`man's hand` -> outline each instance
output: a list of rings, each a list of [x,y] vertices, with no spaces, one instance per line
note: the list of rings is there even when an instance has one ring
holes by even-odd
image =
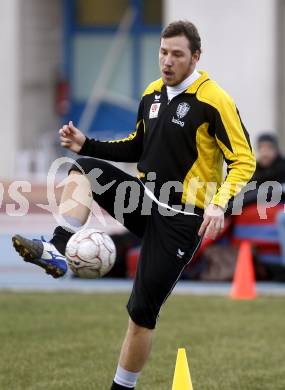
[[[223,209],[219,206],[213,204],[209,204],[204,213],[204,219],[198,233],[201,236],[205,235],[203,236],[206,238],[210,237],[214,240],[224,227],[224,213]]]
[[[62,146],[76,153],[78,153],[81,149],[86,139],[86,136],[78,129],[74,126],[72,121],[71,121],[67,124],[69,125],[65,125],[59,130],[61,145]]]

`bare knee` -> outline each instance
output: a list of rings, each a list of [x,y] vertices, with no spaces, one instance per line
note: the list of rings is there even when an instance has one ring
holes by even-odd
[[[131,318],[129,318],[128,329],[128,333],[133,335],[135,336],[137,335],[152,334],[154,329],[150,329],[139,325],[134,322]]]

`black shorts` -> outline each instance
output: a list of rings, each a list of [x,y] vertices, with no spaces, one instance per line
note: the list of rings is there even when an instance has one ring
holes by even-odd
[[[198,231],[202,222],[202,217],[197,215],[187,215],[179,213],[169,216],[166,209],[151,201],[145,194],[144,187],[139,179],[127,174],[121,170],[104,161],[91,158],[81,158],[76,161],[90,180],[94,200],[111,215],[123,223],[125,227],[133,233],[142,238],[142,246],[137,270],[132,292],[127,307],[131,319],[138,325],[151,329],[155,327],[160,309],[179,279],[184,269],[193,257],[199,246],[201,240],[198,235]],[[122,209],[128,209],[129,202],[135,202],[136,207],[129,207],[130,212],[122,214]],[[118,197],[122,196],[122,188],[125,195],[124,199],[118,202]],[[82,171],[75,164],[70,170]],[[104,186],[108,189],[102,193]],[[116,210],[116,206],[119,209],[121,204],[121,210]],[[149,208],[149,202],[151,202],[151,208]],[[145,211],[151,209],[150,213]]]

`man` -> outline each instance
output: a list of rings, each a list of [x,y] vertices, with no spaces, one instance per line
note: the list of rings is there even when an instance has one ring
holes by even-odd
[[[265,133],[258,138],[257,147],[257,163],[256,170],[252,179],[257,181],[257,186],[258,186],[267,181],[276,181],[282,185],[282,190],[281,200],[284,204],[285,198],[285,158],[281,155],[276,137],[270,133]],[[281,250],[281,260],[280,264],[282,268],[275,265],[267,265],[271,274],[271,277],[277,280],[284,280],[285,254],[285,215],[284,210],[278,213],[277,218],[277,229]]]
[[[116,217],[116,191],[124,181],[139,189],[137,209],[123,216],[125,226],[143,239],[139,264],[132,292],[127,306],[129,314],[129,325],[122,349],[116,374],[111,389],[134,389],[139,375],[150,353],[153,332],[160,309],[174,287],[182,272],[197,250],[203,235],[215,238],[223,226],[226,203],[250,180],[255,168],[255,161],[246,131],[233,101],[205,72],[198,72],[195,68],[201,53],[201,41],[196,27],[190,22],[179,21],[169,24],[162,33],[159,54],[161,78],[148,86],[140,102],[136,130],[127,138],[118,141],[104,142],[89,139],[70,122],[60,130],[61,145],[76,153],[94,158],[82,158],[77,161],[80,167],[74,165],[70,172],[70,181],[66,186],[62,196],[62,205],[71,198],[74,187],[74,179],[81,179],[82,204],[67,212],[61,211],[66,221],[74,226],[83,226],[89,213],[90,192],[99,205]],[[63,275],[67,269],[64,257],[66,242],[72,233],[62,226],[56,228],[53,238],[48,244],[39,240],[30,241],[18,235],[13,238],[15,248],[26,260],[41,266],[55,277]],[[139,178],[134,178],[111,165],[96,158],[113,161],[138,162]],[[222,169],[224,158],[228,164],[228,174],[222,185]],[[146,199],[153,201],[149,216],[145,211]],[[96,178],[85,179],[81,171],[88,174],[96,172]],[[132,194],[128,191],[126,200],[131,200]],[[101,188],[108,188],[102,195]]]
[[[244,187],[242,192],[235,199],[237,208],[238,203],[243,208],[248,205],[258,202],[258,194],[260,197],[260,187],[267,182],[276,182],[276,196],[280,197],[279,190],[280,184],[282,185],[283,189],[280,200],[285,201],[285,190],[284,186],[285,182],[285,160],[280,152],[277,139],[273,134],[265,133],[258,137],[257,144],[257,158],[256,169],[248,185]],[[272,197],[274,183],[270,183],[272,184],[262,190],[267,192],[262,196],[269,201]],[[239,212],[239,208],[231,210],[232,200],[226,213],[226,214],[237,213]],[[255,188],[252,189],[251,184],[254,184]],[[275,202],[277,199],[271,199]],[[259,202],[262,200],[259,197]]]
[[[277,181],[280,183],[285,183],[285,159],[281,156],[278,144],[276,137],[272,134],[268,133],[263,133],[265,134],[260,135],[257,142],[257,159],[256,170],[252,178],[252,181],[257,181],[257,186],[267,181]]]
[[[280,199],[273,199],[275,205],[277,200],[284,204],[285,198],[285,159],[281,154],[276,136],[270,133],[263,133],[258,137],[257,144],[257,159],[256,170],[251,180],[251,181],[256,182],[257,187],[256,190],[250,191],[247,193],[244,199],[244,206],[258,202],[257,197],[259,188],[266,182],[275,182],[277,187],[283,186],[282,187],[281,199],[280,194],[278,190],[276,194]],[[284,207],[283,210],[279,211],[276,216],[276,223],[277,231],[281,252],[281,256],[280,263],[264,263],[263,265],[270,279],[284,281],[285,275],[285,218]],[[271,200],[274,184],[267,189],[266,196],[267,200]]]

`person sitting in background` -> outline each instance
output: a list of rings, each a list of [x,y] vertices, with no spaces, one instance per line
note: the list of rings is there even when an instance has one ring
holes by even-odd
[[[276,136],[266,133],[258,137],[257,150],[257,161],[256,170],[251,180],[257,182],[257,188],[266,181],[276,181],[282,185],[282,190],[281,201],[284,202],[285,198],[285,158],[281,154]],[[285,215],[284,210],[278,213],[276,219],[278,236],[280,244],[281,254],[281,261],[280,265],[285,266]]]
[[[261,185],[266,182],[277,182],[278,185],[282,185],[283,189],[280,200],[285,201],[285,158],[282,156],[278,146],[278,142],[275,135],[269,133],[265,133],[260,135],[257,141],[256,154],[256,159],[257,163],[255,172],[250,181],[243,189],[241,193],[236,197],[235,201],[236,203],[234,208],[232,201],[230,201],[226,215],[228,216],[233,214],[236,215],[244,211],[245,207],[251,204],[257,204],[258,200],[258,192]],[[266,199],[269,201],[272,195],[274,183],[272,183],[272,186],[268,186]],[[253,183],[257,184],[253,190],[251,186],[252,182]]]
[[[257,188],[266,181],[276,181],[281,184],[283,189],[281,199],[283,202],[285,199],[285,158],[281,155],[278,144],[277,138],[271,134],[263,134],[258,138],[257,151],[257,161],[256,170],[251,180],[257,182]],[[284,210],[278,213],[276,218],[278,235],[281,249],[281,265],[285,267],[285,215]]]
[[[281,256],[282,256],[281,260],[281,264],[284,268],[285,266],[285,215],[284,210],[280,212],[279,212],[277,216],[277,219],[278,235],[281,248]]]
[[[257,256],[263,264],[266,279],[283,281],[285,278],[285,215],[284,211],[285,195],[285,160],[280,151],[277,138],[274,134],[264,133],[258,137],[256,151],[256,157],[257,163],[255,172],[248,186],[250,188],[251,183],[256,183],[256,189],[246,191],[243,199],[241,194],[242,216],[242,223],[239,216],[234,220],[233,224],[239,223],[244,224],[247,219],[249,223],[247,230],[251,225],[255,227],[249,239],[258,242],[257,249]],[[252,206],[256,205],[257,209],[263,198],[267,202],[273,201],[273,206],[268,209],[267,220],[261,223],[258,210],[254,211]],[[263,187],[266,192],[263,196],[260,196],[261,186],[266,182],[273,182]],[[238,229],[233,228],[233,234],[239,236]],[[278,191],[274,194],[274,187],[278,185]],[[281,257],[278,254],[277,247],[280,247]],[[280,197],[280,183],[282,187],[282,192]],[[273,200],[274,195],[281,198]],[[269,251],[268,247],[269,244],[273,245]]]
[[[261,185],[264,181],[277,181],[281,184],[283,188],[282,197],[283,202],[285,198],[285,158],[281,154],[279,148],[277,139],[274,135],[268,134],[264,134],[259,137],[258,141],[257,156],[257,164],[255,173],[252,179],[257,181],[257,187]],[[285,215],[284,210],[278,213],[277,218],[277,227],[279,240],[280,242],[282,258],[281,263],[285,267]]]
[[[261,279],[285,281],[285,215],[284,210],[285,204],[285,159],[280,152],[277,138],[274,134],[264,133],[258,137],[256,147],[256,158],[257,162],[256,169],[249,183],[243,189],[235,199],[230,201],[225,214],[228,228],[228,234],[233,243],[237,243],[246,239],[250,241],[254,248],[255,258],[255,269],[257,278]]]
[[[266,133],[259,136],[257,143],[257,163],[255,172],[251,180],[257,182],[257,187],[266,181],[277,181],[282,184],[285,184],[285,158],[281,154],[278,146],[278,142],[276,136],[272,134]]]

